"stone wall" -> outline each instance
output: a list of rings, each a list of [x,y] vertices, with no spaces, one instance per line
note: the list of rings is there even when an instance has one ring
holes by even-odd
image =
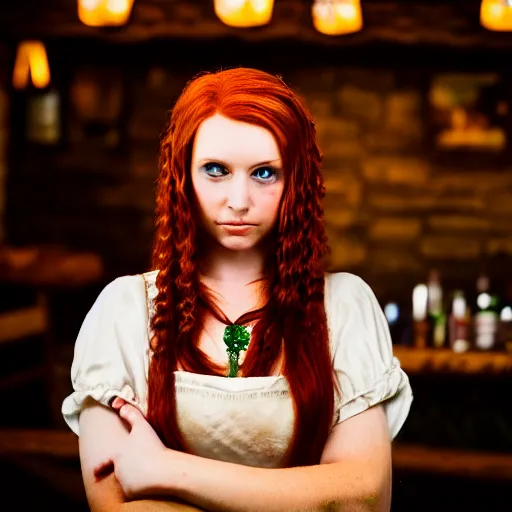
[[[5,237],[5,208],[7,191],[6,186],[8,163],[8,147],[9,121],[8,117],[9,107],[8,82],[9,56],[8,51],[6,46],[0,44],[0,245]]]
[[[455,285],[472,283],[478,272],[496,258],[512,256],[512,169],[496,168],[484,163],[468,168],[453,168],[438,164],[429,150],[425,84],[431,71],[411,72],[397,59],[379,67],[373,62],[342,62],[334,67],[332,55],[314,66],[301,65],[297,55],[287,60],[287,46],[272,45],[273,53],[257,57],[257,46],[252,46],[253,57],[243,57],[244,47],[235,55],[222,52],[227,46],[218,46],[217,60],[202,56],[200,45],[186,65],[175,52],[169,62],[133,48],[117,49],[115,54],[91,52],[96,58],[61,57],[61,67],[67,71],[61,87],[64,116],[65,141],[53,149],[13,144],[15,167],[9,187],[9,239],[15,243],[55,243],[101,252],[112,275],[143,270],[149,261],[153,225],[154,183],[157,171],[158,139],[166,120],[166,113],[188,79],[201,70],[216,67],[218,63],[252,65],[280,73],[307,101],[316,120],[319,140],[325,156],[324,169],[327,192],[325,207],[331,248],[331,269],[353,271],[370,281],[382,298],[409,297],[411,287],[435,266]],[[17,99],[13,108],[20,109],[22,101]],[[302,58],[311,63],[313,53]]]
[[[327,192],[325,207],[332,248],[332,266],[337,269],[354,268],[375,281],[384,280],[386,275],[412,282],[416,279],[424,279],[430,268],[439,268],[450,278],[463,280],[490,266],[495,259],[512,257],[512,166],[495,168],[491,163],[464,167],[440,164],[432,154],[429,144],[425,107],[426,99],[422,87],[413,83],[402,83],[401,71],[327,68],[319,74],[303,70],[293,74],[293,80],[306,98],[316,118],[319,140],[325,154],[324,170]]]

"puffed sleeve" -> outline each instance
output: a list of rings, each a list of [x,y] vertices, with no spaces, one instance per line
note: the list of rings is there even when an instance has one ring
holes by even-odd
[[[336,423],[341,422],[378,404],[382,404],[385,410],[390,433],[393,438],[398,434],[409,413],[413,397],[408,377],[401,367],[397,358],[393,356],[392,343],[386,318],[372,290],[361,278],[349,273],[338,273],[330,275],[330,284],[328,292],[330,296],[330,306],[327,312],[330,325],[334,367],[341,390],[341,397],[337,400],[336,415]]]
[[[103,289],[85,318],[76,340],[71,371],[71,379],[74,392],[65,398],[62,405],[62,412],[64,419],[73,432],[79,435],[79,416],[85,400],[89,397],[106,406],[110,406],[111,400],[118,395],[144,412],[146,396],[147,352],[144,348],[148,346],[145,288],[142,276],[124,276],[113,281]]]

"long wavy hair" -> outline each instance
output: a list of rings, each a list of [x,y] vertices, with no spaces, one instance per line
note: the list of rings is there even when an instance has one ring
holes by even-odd
[[[324,258],[328,250],[324,226],[322,203],[324,187],[320,170],[322,156],[316,141],[315,125],[301,99],[278,77],[253,69],[237,68],[200,75],[188,83],[175,105],[161,140],[156,209],[156,226],[152,266],[157,269],[155,311],[151,320],[153,357],[150,364],[148,388],[148,419],[166,446],[175,450],[188,451],[177,424],[174,371],[180,368],[195,373],[222,375],[223,369],[214,364],[197,346],[206,312],[218,312],[212,296],[200,280],[198,267],[201,239],[190,172],[192,151],[195,135],[202,122],[217,113],[234,120],[263,127],[273,134],[280,150],[284,171],[284,189],[265,274],[266,304],[257,314],[249,348],[242,366],[243,376],[269,376],[280,357],[284,355],[283,374],[287,379],[294,404],[295,416],[294,434],[286,456],[286,466],[318,464],[333,421],[335,383],[324,302]]]

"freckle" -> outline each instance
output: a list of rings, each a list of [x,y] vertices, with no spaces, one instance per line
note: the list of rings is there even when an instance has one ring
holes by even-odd
[[[377,496],[373,495],[366,498],[365,499],[365,504],[370,505],[375,505],[377,502]]]
[[[326,512],[336,512],[339,510],[337,501],[328,501],[322,508],[322,510]]]

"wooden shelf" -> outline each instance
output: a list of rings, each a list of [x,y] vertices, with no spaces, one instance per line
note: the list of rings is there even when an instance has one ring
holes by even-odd
[[[438,448],[427,446],[396,443],[393,447],[393,468],[401,470],[428,472],[441,475],[492,480],[512,480],[512,454],[503,454]]]
[[[437,372],[468,374],[512,374],[512,354],[507,353],[477,352],[455,353],[448,349],[417,349],[395,345],[393,349],[395,355],[399,360],[403,369],[410,374]]]
[[[0,429],[0,456],[11,455],[17,456],[22,455],[47,456],[57,458],[69,458],[71,459],[79,457],[78,442],[78,437],[72,432],[68,430],[48,430],[16,429]]]

